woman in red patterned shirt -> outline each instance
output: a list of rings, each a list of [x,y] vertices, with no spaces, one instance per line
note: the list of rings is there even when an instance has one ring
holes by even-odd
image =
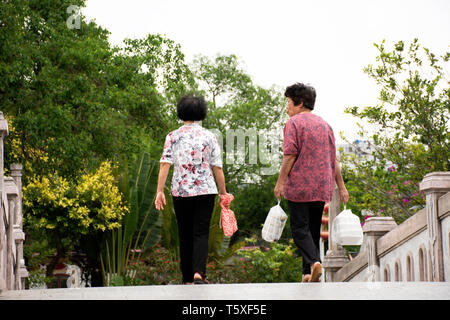
[[[340,199],[344,203],[348,202],[348,193],[345,187],[336,157],[335,142],[333,131],[330,125],[320,117],[311,112],[314,108],[316,93],[314,88],[300,83],[297,83],[286,88],[285,95],[288,101],[286,110],[290,118],[286,123],[284,128],[283,159],[278,180],[274,190],[275,195],[279,200],[282,195],[288,200],[292,236],[303,258],[303,281],[318,282],[322,273],[322,269],[319,250],[321,220],[325,203],[331,201],[335,183],[336,182],[339,189]]]

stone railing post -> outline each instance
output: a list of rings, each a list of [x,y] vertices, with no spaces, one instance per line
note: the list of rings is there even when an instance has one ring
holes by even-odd
[[[25,288],[25,278],[28,277],[28,272],[26,268],[25,263],[23,256],[23,243],[25,239],[25,235],[23,231],[23,225],[22,202],[22,183],[21,179],[22,175],[22,170],[23,168],[21,164],[11,164],[10,171],[11,169],[11,176],[14,180],[15,184],[17,188],[18,195],[15,202],[15,212],[14,233],[14,237],[16,244],[16,248],[17,252],[16,254],[17,260],[15,268],[15,289],[20,290]]]
[[[3,189],[4,163],[4,139],[9,133],[9,129],[7,120],[3,117],[3,112],[0,111],[0,187],[2,191]]]
[[[11,164],[10,169],[11,173],[11,177],[13,178],[18,191],[17,204],[18,209],[16,213],[16,217],[15,224],[19,226],[22,230],[23,226],[22,204],[22,172],[23,166],[20,164]]]
[[[426,198],[427,224],[429,249],[431,262],[431,273],[430,271],[431,281],[444,281],[444,266],[442,246],[442,232],[439,220],[439,214],[438,201],[441,196],[450,191],[450,172],[434,172],[426,175],[420,184],[420,190],[425,194]]]
[[[332,226],[333,222],[336,217],[340,212],[340,198],[338,189],[336,185],[335,186],[333,196],[329,206],[329,219],[328,230],[329,234],[328,243],[328,249],[326,254],[323,260],[323,266],[325,269],[325,282],[331,282],[335,281],[334,276],[337,271],[351,260],[345,255],[345,251],[342,246],[338,245],[333,239]]]
[[[7,222],[6,219],[3,201],[6,198],[4,194],[4,178],[3,174],[4,170],[3,149],[3,143],[4,137],[9,134],[8,123],[4,117],[2,112],[0,110],[0,291],[7,289],[6,277],[7,263],[7,258],[6,253],[7,249],[6,230],[5,226]]]
[[[15,235],[14,230],[15,232],[16,205],[18,195],[18,191],[13,179],[14,178],[8,177],[4,177],[4,191],[7,197],[6,198],[8,202],[8,217],[7,240],[7,272],[6,276],[7,284],[7,289],[12,290],[16,289],[15,285],[16,283],[15,274],[15,267],[18,263],[18,259],[16,246]]]
[[[367,281],[372,282],[376,281],[380,281],[379,260],[377,253],[377,240],[382,236],[396,227],[397,225],[392,217],[371,217],[366,220],[363,226],[364,242],[363,242],[366,247],[365,250],[367,250],[368,258],[368,277]]]

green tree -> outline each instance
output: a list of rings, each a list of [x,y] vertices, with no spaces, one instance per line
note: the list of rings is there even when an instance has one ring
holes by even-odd
[[[380,105],[361,108],[357,107],[348,107],[345,112],[368,122],[373,130],[371,134],[361,126],[360,135],[373,143],[375,160],[362,161],[356,157],[347,156],[343,159],[350,165],[346,167],[344,174],[350,187],[363,191],[360,198],[353,198],[370,210],[395,217],[398,221],[402,221],[424,205],[424,198],[419,192],[418,185],[426,173],[437,171],[448,171],[450,167],[450,133],[449,129],[450,103],[449,79],[445,72],[445,66],[450,57],[449,52],[439,58],[428,49],[421,46],[416,38],[407,46],[401,40],[389,51],[385,46],[385,41],[375,45],[379,53],[376,59],[377,64],[368,66],[364,70],[380,87]]]
[[[66,11],[72,5],[83,7],[86,1],[19,0],[0,2],[0,104],[12,130],[5,142],[5,167],[14,162],[22,163],[24,167],[23,184],[27,188],[32,182],[32,176],[39,180],[56,174],[71,187],[80,181],[85,172],[95,172],[107,159],[115,163],[129,163],[134,160],[145,150],[153,157],[159,156],[164,137],[161,133],[171,129],[175,123],[173,101],[194,83],[179,46],[172,41],[159,35],[150,35],[140,40],[126,40],[123,47],[112,47],[108,41],[109,32],[92,22],[86,23],[81,15],[79,28],[69,28],[67,22],[71,14]],[[81,247],[89,248],[88,259],[93,259],[94,270],[99,256],[97,232],[90,231],[82,237],[73,237]],[[24,206],[25,229],[27,234],[37,227],[32,222],[34,204]],[[53,207],[48,209],[60,223],[66,218],[58,203],[52,203]],[[60,246],[66,247],[62,236]],[[29,238],[25,245],[31,245]]]
[[[0,50],[0,103],[3,111],[10,119],[15,129],[14,135],[6,141],[6,162],[16,161],[24,164],[24,176],[26,180],[28,170],[33,170],[36,174],[52,172],[56,167],[63,177],[74,177],[80,172],[80,168],[96,169],[102,161],[107,159],[116,161],[123,157],[135,160],[143,150],[155,155],[162,138],[162,133],[173,127],[174,101],[194,83],[179,46],[172,41],[159,35],[149,35],[143,39],[126,40],[123,47],[112,47],[108,41],[109,32],[92,22],[88,24],[81,18],[80,29],[67,27],[67,8],[71,5],[84,6],[84,1],[20,1],[2,2],[0,14],[1,27]],[[20,152],[14,151],[8,141],[18,139]],[[47,157],[47,162],[36,156],[30,150],[38,151]]]

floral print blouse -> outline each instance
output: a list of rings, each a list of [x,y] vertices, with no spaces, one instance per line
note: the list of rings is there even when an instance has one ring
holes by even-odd
[[[169,133],[166,138],[162,155],[160,162],[166,162],[174,164],[174,169],[171,186],[171,195],[178,197],[188,197],[209,194],[216,194],[218,193],[211,167],[212,166],[222,167],[222,160],[221,151],[215,135],[211,132],[204,128],[199,124],[195,122],[191,124],[185,124],[178,129]]]

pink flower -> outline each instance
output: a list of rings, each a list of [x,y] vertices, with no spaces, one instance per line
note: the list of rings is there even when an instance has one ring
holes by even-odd
[[[369,215],[366,215],[364,218],[363,223],[362,221],[361,226],[363,226],[367,219],[373,217]]]
[[[405,203],[408,203],[409,200],[407,199],[403,199],[404,204]]]
[[[202,155],[200,151],[198,150],[194,150],[191,152],[191,156],[194,158],[192,159],[200,159]]]

